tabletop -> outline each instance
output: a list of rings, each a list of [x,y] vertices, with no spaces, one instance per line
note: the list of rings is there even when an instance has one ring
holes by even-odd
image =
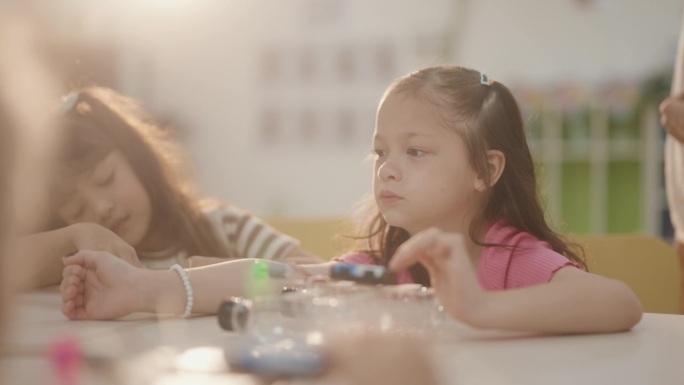
[[[252,376],[230,372],[222,360],[224,348],[233,344],[241,336],[220,329],[215,316],[194,317],[189,319],[161,318],[151,314],[136,314],[114,321],[69,321],[59,312],[60,298],[57,292],[35,292],[17,296],[11,309],[11,317],[6,338],[6,348],[0,361],[0,377],[3,383],[48,384],[55,383],[55,369],[49,359],[49,347],[61,339],[73,338],[89,356],[117,362],[118,367],[141,375],[125,377],[92,376],[86,383],[145,383],[166,384],[196,383],[199,375],[204,383],[258,384]],[[544,336],[496,331],[478,330],[454,322],[429,340],[439,374],[445,384],[622,384],[684,384],[684,316],[646,313],[640,323],[629,332],[608,334],[556,336]],[[184,370],[183,359],[193,358],[202,364],[202,370]],[[117,382],[111,378],[126,379]]]

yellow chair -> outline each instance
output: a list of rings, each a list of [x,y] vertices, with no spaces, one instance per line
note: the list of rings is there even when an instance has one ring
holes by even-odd
[[[641,301],[645,312],[679,314],[681,310],[681,297],[680,268],[673,248],[660,238],[641,235],[584,235],[573,237],[575,241],[584,247],[589,270],[593,273],[620,280],[629,285]],[[340,255],[349,250],[352,244],[351,240],[344,238],[344,235],[353,235],[349,225],[340,218],[279,218],[265,219],[269,224],[278,230],[300,240],[301,248],[326,259]]]
[[[300,245],[303,249],[323,258],[328,259],[338,256],[349,250],[353,241],[343,236],[355,235],[343,219],[339,218],[288,218],[276,217],[274,218],[266,218],[265,221],[276,229],[299,240]]]
[[[679,314],[681,310],[681,285],[680,268],[674,249],[662,239],[651,236],[639,235],[585,235],[575,237],[575,241],[584,247],[588,265],[590,272],[620,280],[628,284],[641,301],[645,312]]]

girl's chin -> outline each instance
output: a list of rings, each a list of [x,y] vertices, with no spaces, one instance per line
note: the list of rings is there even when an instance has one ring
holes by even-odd
[[[390,220],[393,218],[389,218],[385,217],[385,222],[390,226],[398,228],[405,230],[411,234],[413,234],[405,225],[405,221],[395,220]]]

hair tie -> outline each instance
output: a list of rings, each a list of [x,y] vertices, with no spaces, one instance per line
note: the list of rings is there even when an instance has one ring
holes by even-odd
[[[480,74],[481,76],[480,83],[484,85],[491,86],[493,82],[493,79],[490,79],[486,74],[481,72]]]

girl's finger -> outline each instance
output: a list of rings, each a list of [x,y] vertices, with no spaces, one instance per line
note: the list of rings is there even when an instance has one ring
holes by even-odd
[[[85,261],[85,253],[82,251],[80,251],[76,253],[62,258],[63,262],[66,266],[75,265],[83,265]]]
[[[428,257],[420,257],[419,261],[426,269],[427,270],[430,277],[434,277],[437,272],[437,267],[434,262],[432,258]]]
[[[80,293],[75,296],[75,305],[78,307],[83,307],[85,302],[84,299],[84,295],[81,293]]]
[[[72,301],[68,301],[64,302],[61,309],[63,314],[68,318],[68,319],[73,320],[74,312],[74,302]]]
[[[89,317],[89,316],[85,308],[81,306],[78,306],[74,308],[73,314],[73,318],[69,319],[76,320],[83,320],[94,319],[93,317]]]
[[[68,281],[68,279],[63,279],[61,283],[60,284],[60,294],[62,295],[63,299],[66,293],[66,288],[70,285]]]
[[[75,268],[79,267],[77,266],[79,265],[68,265],[70,266],[65,266],[63,269],[63,278],[65,278],[69,276],[74,274]]]
[[[661,102],[658,109],[661,114],[664,114],[666,109],[668,106],[670,102],[670,98],[667,98]]]
[[[429,245],[433,240],[434,237],[431,233],[423,232],[413,236],[413,237],[409,239],[397,249],[388,266],[391,270],[396,271],[407,268],[420,260],[420,258],[428,255],[427,250],[429,249]]]
[[[407,268],[413,264],[420,261],[421,258],[443,258],[450,254],[452,248],[462,245],[462,238],[460,234],[448,234],[438,229],[432,228],[415,235],[400,246],[390,262],[389,267],[395,271]]]
[[[66,287],[64,297],[68,299],[73,299],[76,295],[78,291],[74,285],[71,284]]]
[[[64,279],[63,279],[61,284],[60,285],[60,295],[61,293],[63,299],[70,299],[72,296],[73,289],[72,289],[75,285],[73,280],[72,278],[74,277],[68,277]]]

